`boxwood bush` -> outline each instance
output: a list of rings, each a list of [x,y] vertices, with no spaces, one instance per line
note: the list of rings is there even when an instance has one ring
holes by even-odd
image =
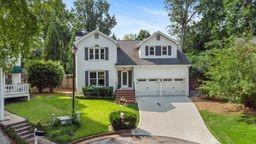
[[[112,98],[113,96],[113,87],[100,87],[90,86],[87,86],[83,87],[83,93],[85,97],[94,98],[94,97],[107,98]]]
[[[137,115],[135,113],[127,111],[115,111],[111,113],[110,112],[109,119],[110,120],[112,127],[116,130],[124,130],[131,129],[135,128],[138,120]],[[120,117],[120,113],[123,112],[125,116],[124,122],[123,123]]]

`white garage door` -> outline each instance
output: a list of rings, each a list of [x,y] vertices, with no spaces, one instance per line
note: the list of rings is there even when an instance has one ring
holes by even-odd
[[[161,96],[159,95],[168,96],[172,96],[185,95],[185,87],[186,89],[185,83],[185,79],[179,78],[156,78],[150,79],[147,78],[143,79],[137,79],[136,84],[136,96]]]
[[[162,94],[163,96],[174,95],[185,95],[185,80],[180,78],[173,78],[175,79],[169,78],[164,78],[166,79],[162,79]]]
[[[148,79],[144,78],[146,79],[137,79],[136,84],[136,96],[154,96],[159,95],[159,86],[158,79],[156,78],[152,79]]]

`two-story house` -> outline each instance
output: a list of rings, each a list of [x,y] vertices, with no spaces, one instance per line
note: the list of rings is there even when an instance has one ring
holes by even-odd
[[[80,35],[74,43],[78,49],[76,57],[76,62],[77,66],[76,71],[76,80],[77,90],[80,92],[85,85],[104,86],[113,86],[116,92],[118,98],[128,96],[134,100],[135,97],[146,96],[166,96],[189,95],[189,69],[190,63],[175,40],[161,32],[156,32],[146,39],[139,41],[121,40],[117,41],[97,30],[95,30],[85,35]]]

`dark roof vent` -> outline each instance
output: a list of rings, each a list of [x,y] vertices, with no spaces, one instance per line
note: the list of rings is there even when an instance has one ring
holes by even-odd
[[[77,31],[75,36],[83,36],[89,33],[85,30],[80,30],[78,31]]]

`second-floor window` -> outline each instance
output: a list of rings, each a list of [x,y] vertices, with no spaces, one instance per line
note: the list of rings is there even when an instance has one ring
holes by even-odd
[[[167,55],[167,48],[168,47],[164,46],[162,48],[162,55]]]
[[[89,59],[92,60],[105,60],[105,49],[103,48],[90,48],[89,51]]]

